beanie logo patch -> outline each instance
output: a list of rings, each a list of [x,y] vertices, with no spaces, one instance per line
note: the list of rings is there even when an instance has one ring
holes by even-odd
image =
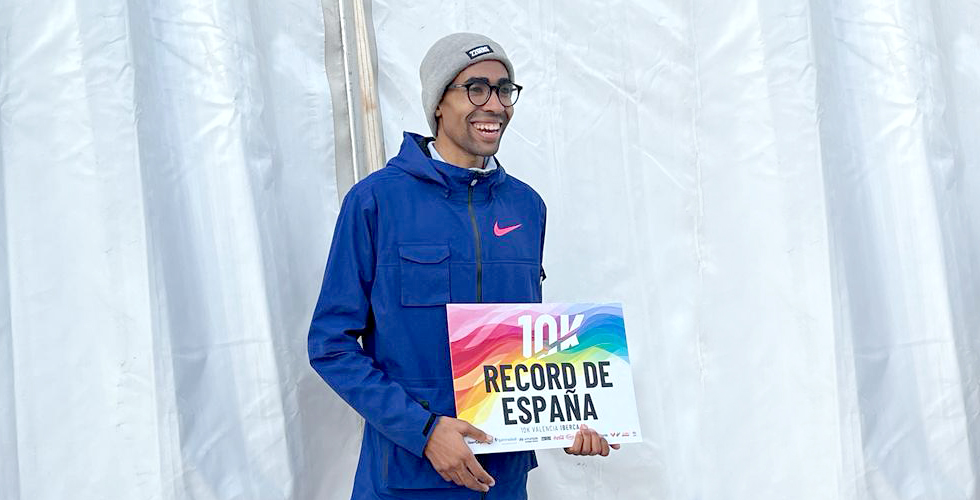
[[[471,60],[485,54],[492,53],[493,51],[489,45],[482,45],[477,47],[476,47],[466,51],[466,55],[467,54]]]

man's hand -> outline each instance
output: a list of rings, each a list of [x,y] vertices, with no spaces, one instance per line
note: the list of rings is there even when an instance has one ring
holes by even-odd
[[[464,436],[468,436],[485,443],[492,443],[492,438],[467,422],[446,416],[440,416],[431,434],[423,453],[443,479],[476,491],[486,492],[496,481],[484,470],[464,441]]]
[[[618,450],[620,447],[619,443],[610,445],[605,438],[601,437],[596,431],[582,424],[575,437],[572,446],[564,449],[567,454],[587,456],[594,455],[609,456],[610,448]]]

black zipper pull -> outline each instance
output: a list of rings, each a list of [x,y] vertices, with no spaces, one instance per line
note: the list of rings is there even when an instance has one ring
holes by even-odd
[[[471,182],[468,191],[468,200],[467,204],[473,232],[476,267],[476,302],[483,302],[482,295],[482,255],[481,240],[473,203],[474,186],[477,184],[478,180],[475,176]]]

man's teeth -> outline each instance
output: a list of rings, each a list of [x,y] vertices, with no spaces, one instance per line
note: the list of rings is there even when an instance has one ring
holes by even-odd
[[[475,128],[483,132],[496,132],[500,130],[500,124],[480,123],[474,123]]]

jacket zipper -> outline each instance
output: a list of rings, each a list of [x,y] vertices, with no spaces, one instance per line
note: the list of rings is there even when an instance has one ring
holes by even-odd
[[[477,183],[478,179],[474,178],[470,183],[468,191],[468,209],[474,236],[476,256],[476,302],[482,302],[482,251],[481,240],[473,206],[473,197],[474,187]],[[486,499],[486,493],[481,493],[481,499]]]
[[[475,177],[469,185],[468,194],[468,209],[474,236],[476,255],[476,302],[482,302],[482,256],[481,241],[473,205],[473,197],[474,187],[478,181]]]

